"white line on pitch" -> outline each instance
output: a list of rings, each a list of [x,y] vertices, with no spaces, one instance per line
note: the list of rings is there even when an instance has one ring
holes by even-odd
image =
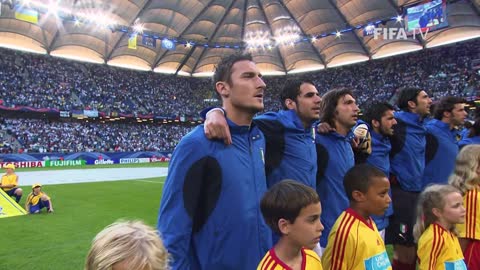
[[[155,183],[162,184],[166,181],[155,181],[141,180],[135,180],[138,181],[151,183]]]

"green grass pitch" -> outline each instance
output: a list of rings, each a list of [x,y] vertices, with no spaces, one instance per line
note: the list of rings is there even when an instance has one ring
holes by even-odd
[[[0,219],[0,232],[2,236],[0,244],[0,269],[75,270],[83,269],[85,259],[93,238],[96,234],[106,226],[119,219],[139,219],[155,227],[165,177],[107,182],[98,182],[75,184],[53,185],[45,186],[45,192],[51,196],[54,205],[55,213],[51,214],[28,215],[24,216]],[[112,168],[166,166],[165,164],[156,163],[152,164],[134,164],[122,165],[86,166],[81,168]],[[30,187],[22,186],[25,193],[21,203],[22,207]],[[57,169],[79,169],[79,167],[62,167]],[[40,169],[19,169],[16,171],[31,171]],[[391,246],[387,246],[387,251],[391,258]]]
[[[121,218],[126,219],[139,219],[155,227],[165,177],[143,179],[144,181],[129,180],[124,181],[83,183],[79,184],[49,185],[44,187],[45,192],[51,196],[55,212],[51,214],[30,215],[0,219],[0,232],[2,236],[0,247],[0,269],[15,269],[56,270],[83,269],[84,262],[92,240],[95,235],[107,225]],[[144,165],[140,164],[102,166],[110,168],[165,166],[158,163]],[[20,204],[23,206],[31,187],[23,186],[24,194]],[[36,169],[19,169],[18,171],[31,171]],[[92,166],[88,166],[84,168],[98,168]],[[78,169],[78,167],[71,167],[67,169]]]

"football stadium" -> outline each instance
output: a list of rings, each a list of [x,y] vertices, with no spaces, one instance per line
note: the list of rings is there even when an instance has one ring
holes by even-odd
[[[480,119],[480,0],[91,0],[0,0],[0,234],[0,269],[68,270],[72,269],[191,270],[212,270],[353,269],[357,270],[480,269]]]

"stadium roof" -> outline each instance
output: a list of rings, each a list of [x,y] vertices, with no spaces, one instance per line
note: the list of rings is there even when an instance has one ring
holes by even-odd
[[[428,33],[427,37],[419,35],[405,39],[386,39],[363,35],[363,27],[370,23],[393,27],[402,23],[391,19],[403,13],[404,7],[421,1],[397,0],[128,0],[99,1],[95,0],[31,0],[27,1],[1,0],[0,33],[0,44],[32,51],[108,64],[182,75],[209,75],[220,57],[250,45],[262,48],[250,49],[263,74],[285,74],[319,69],[369,60],[440,45],[461,40],[480,36],[480,0],[448,1],[448,27]],[[19,19],[17,7],[24,5],[38,12],[38,24]],[[132,31],[141,31],[139,27],[144,27],[143,34],[138,34],[136,50],[129,48],[128,41]],[[172,40],[175,50],[166,50],[162,44],[164,37]]]

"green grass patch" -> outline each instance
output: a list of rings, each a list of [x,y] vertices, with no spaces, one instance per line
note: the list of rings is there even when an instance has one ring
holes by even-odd
[[[55,212],[51,214],[45,213],[0,219],[0,229],[2,236],[0,247],[0,269],[25,269],[46,270],[83,269],[84,261],[94,236],[107,225],[121,218],[126,219],[139,219],[155,227],[165,176],[156,178],[140,179],[135,181],[124,181],[53,185],[46,187],[45,192],[51,196]],[[20,204],[23,205],[26,197],[24,196]],[[23,190],[30,190],[26,186]]]

